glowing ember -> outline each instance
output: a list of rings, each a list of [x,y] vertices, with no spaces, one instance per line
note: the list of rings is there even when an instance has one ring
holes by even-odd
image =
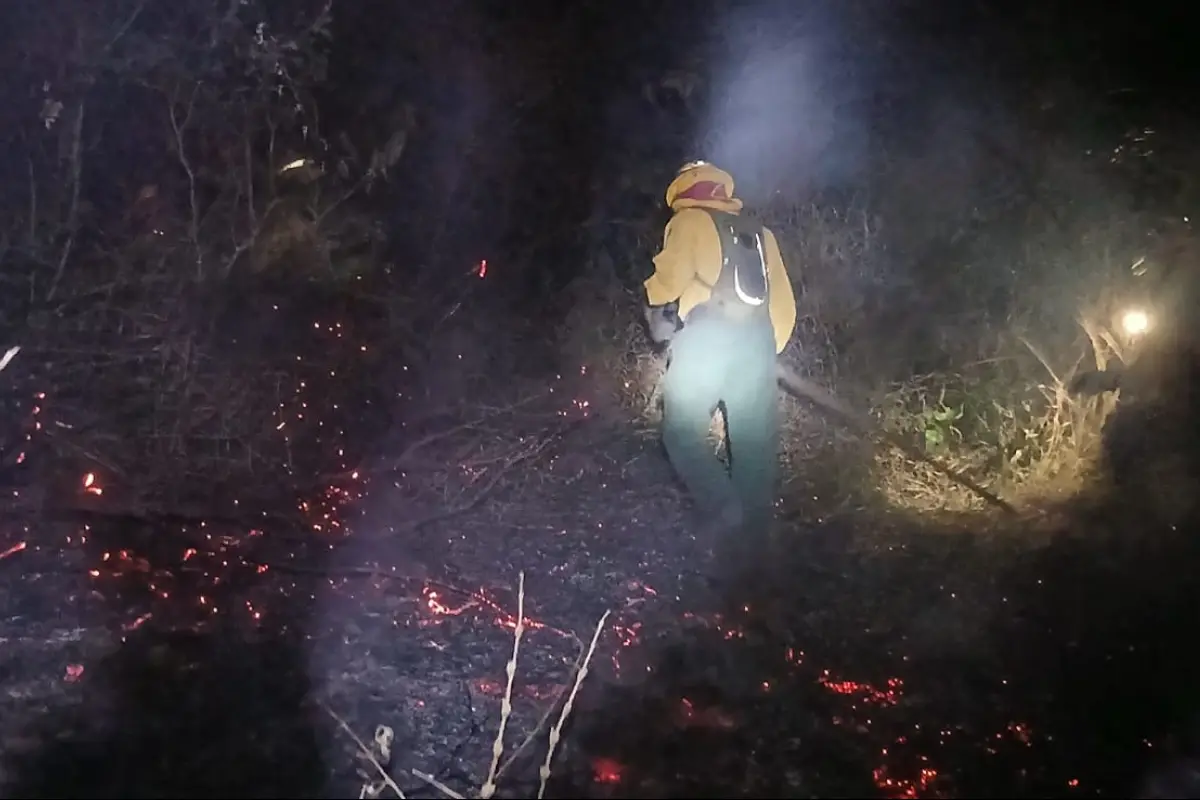
[[[623,778],[624,766],[617,760],[605,757],[592,758],[593,781],[600,784],[616,784],[622,782]]]
[[[7,558],[25,550],[27,546],[26,542],[22,541],[0,552],[0,560]]]
[[[874,770],[873,775],[876,786],[883,792],[886,797],[899,799],[910,798],[919,798],[928,796],[938,776],[937,770],[926,768],[920,769],[916,777],[911,779],[893,778],[886,767],[879,767]]]
[[[830,677],[829,670],[824,670],[818,681],[828,690],[837,694],[857,697],[870,704],[892,706],[896,705],[902,692],[903,684],[899,678],[889,678],[887,682],[887,689],[882,690],[875,687],[870,684],[844,680],[835,680]]]
[[[536,701],[556,700],[568,686],[564,684],[525,684],[514,687],[514,697],[521,697]],[[505,691],[505,683],[489,678],[478,678],[470,681],[471,687],[479,693],[490,697],[503,698]]]
[[[252,580],[269,572],[268,561],[281,560],[304,564],[315,551],[332,547],[332,542],[298,542],[282,554],[274,547],[265,555],[263,530],[228,527],[219,529],[201,522],[154,532],[153,542],[137,549],[113,548],[90,553],[88,572],[100,597],[119,598],[122,606],[132,608],[133,614],[120,628],[122,632],[135,631],[152,621],[167,628],[204,628],[226,618],[257,629],[270,615],[275,606],[286,612],[313,590],[281,575],[270,580]],[[306,486],[310,478],[290,461],[292,452],[314,453],[325,459],[335,479],[316,491],[305,489],[297,504],[313,532],[347,536],[346,511],[364,497],[365,478],[348,460],[345,432],[334,421],[353,417],[335,403],[319,398],[332,396],[323,388],[341,377],[322,364],[310,371],[310,380],[298,379],[290,392],[286,390],[273,425],[281,434],[288,458],[281,468],[297,476],[296,484]],[[317,321],[312,328],[351,358],[361,358],[367,346],[353,340],[347,325]],[[38,393],[26,424],[26,449],[19,454],[18,462],[25,462],[30,440],[48,424],[70,427],[45,418],[46,394]],[[81,477],[80,493],[96,496],[106,495],[110,489],[101,472],[88,472]],[[86,524],[66,536],[70,546],[90,548],[95,532]],[[23,542],[0,551],[0,559],[25,550]],[[299,371],[307,366],[302,357],[296,357]],[[238,498],[231,498],[232,505],[239,506]],[[180,545],[172,553],[171,541]]]

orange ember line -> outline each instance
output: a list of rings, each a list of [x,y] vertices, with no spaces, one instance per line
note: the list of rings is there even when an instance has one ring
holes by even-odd
[[[559,698],[568,687],[562,684],[525,684],[513,687],[514,697],[521,697],[536,701],[545,701]],[[475,678],[470,681],[471,687],[481,694],[502,699],[506,690],[506,683],[490,678]]]
[[[882,690],[870,684],[847,680],[835,680],[831,678],[829,670],[824,670],[819,679],[819,683],[833,693],[842,695],[857,696],[866,702],[879,705],[892,706],[896,705],[902,695],[903,683],[899,678],[889,678],[887,682],[887,688]]]
[[[436,618],[454,617],[462,615],[473,609],[490,612],[495,615],[494,623],[500,627],[510,630],[515,630],[517,621],[516,616],[505,611],[500,604],[486,595],[483,589],[468,593],[464,592],[467,598],[462,604],[452,605],[445,601],[442,592],[427,584],[421,591],[422,605]],[[536,619],[527,616],[524,621],[526,628],[533,630],[545,630],[566,638],[572,638],[572,634]]]
[[[472,608],[478,607],[479,603],[475,600],[469,600],[459,606],[454,607],[446,605],[441,601],[439,592],[428,587],[423,590],[424,601],[426,606],[431,613],[438,616],[458,616]]]

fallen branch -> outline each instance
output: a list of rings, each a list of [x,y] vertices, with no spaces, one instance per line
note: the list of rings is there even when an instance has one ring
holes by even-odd
[[[429,785],[443,793],[450,800],[466,800],[463,796],[447,786],[432,775],[414,768],[409,771],[413,776],[423,781]]]
[[[847,423],[859,433],[891,445],[912,460],[925,464],[954,483],[972,492],[991,505],[1016,516],[1017,512],[1013,506],[992,492],[926,454],[902,437],[883,428],[867,415],[848,406],[826,389],[811,381],[801,377],[793,370],[781,364],[777,368],[777,377],[780,384],[788,393],[799,399],[808,401],[820,409],[830,413]]]
[[[152,526],[222,525],[233,528],[261,528],[269,524],[284,528],[293,527],[303,522],[303,517],[298,512],[270,513],[264,511],[235,514],[216,512],[199,507],[176,506],[172,508],[151,506],[144,504],[104,505],[96,502],[94,497],[90,495],[85,498],[74,498],[58,499],[46,509],[52,519],[91,522],[102,520]],[[304,537],[296,541],[308,541]]]
[[[503,407],[487,409],[487,413],[481,414],[468,421],[456,424],[425,434],[408,443],[399,454],[371,467],[363,465],[333,473],[320,475],[313,486],[325,486],[331,482],[351,477],[355,475],[375,475],[386,474],[411,468],[413,456],[420,450],[430,445],[467,431],[478,429],[486,423],[493,422],[499,417],[508,416],[520,409],[544,398],[549,393],[541,392],[530,396]]]
[[[469,499],[451,508],[429,514],[396,526],[377,536],[377,540],[408,533],[430,524],[457,516],[475,509],[496,489],[504,478],[510,474],[513,468],[530,462],[543,455],[567,433],[582,422],[582,418],[567,423],[561,426],[544,440],[514,457],[501,467],[494,469],[491,477]]]

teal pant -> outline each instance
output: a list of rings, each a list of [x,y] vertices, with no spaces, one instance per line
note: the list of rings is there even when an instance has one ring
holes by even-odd
[[[663,385],[664,411],[663,440],[670,461],[689,491],[702,517],[720,530],[720,538],[712,543],[720,563],[735,557],[739,562],[762,555],[772,517],[778,466],[777,386],[774,333],[767,317],[735,322],[721,318],[716,311],[699,308],[692,312],[684,329],[675,336]],[[722,407],[727,427],[729,459],[728,470],[708,440],[713,412]]]

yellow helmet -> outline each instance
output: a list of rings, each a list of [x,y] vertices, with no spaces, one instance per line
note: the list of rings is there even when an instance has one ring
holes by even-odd
[[[734,181],[731,175],[707,161],[697,160],[685,164],[678,172],[667,188],[665,195],[666,205],[676,210],[676,201],[686,201],[690,203],[708,204],[715,203],[737,209],[741,209],[741,201],[733,197]]]
[[[709,165],[711,163],[703,159],[690,161],[681,166],[677,172],[677,176],[695,168]]]

